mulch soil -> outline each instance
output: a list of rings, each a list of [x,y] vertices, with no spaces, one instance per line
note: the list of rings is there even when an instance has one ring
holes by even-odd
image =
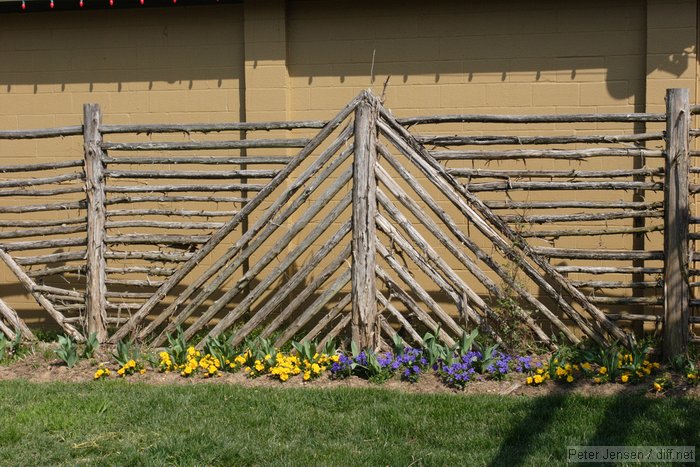
[[[284,383],[266,376],[250,379],[242,373],[222,373],[220,377],[204,378],[199,375],[189,378],[182,377],[177,373],[164,373],[148,368],[145,374],[136,374],[123,378],[129,382],[157,385],[168,384],[186,385],[199,384],[227,384],[252,388],[328,388],[351,387],[380,388],[408,393],[475,394],[485,394],[509,396],[536,396],[573,394],[591,396],[608,396],[624,394],[636,394],[647,397],[700,397],[700,385],[692,386],[686,384],[680,375],[673,375],[673,387],[658,394],[652,388],[652,379],[642,384],[595,384],[581,379],[570,384],[561,384],[550,381],[540,387],[526,386],[523,376],[516,374],[503,381],[476,381],[469,383],[464,390],[447,387],[435,374],[424,374],[417,383],[402,382],[398,376],[379,384],[356,377],[337,380],[329,378],[328,373],[313,381],[305,382],[299,377],[294,377]],[[93,376],[101,363],[112,369],[111,379],[120,379],[116,374],[117,367],[109,353],[98,351],[92,359],[79,361],[73,368],[69,368],[60,360],[54,358],[51,344],[41,344],[32,352],[21,356],[8,364],[0,365],[0,381],[15,380],[24,380],[37,383],[52,382],[70,382],[93,383]]]

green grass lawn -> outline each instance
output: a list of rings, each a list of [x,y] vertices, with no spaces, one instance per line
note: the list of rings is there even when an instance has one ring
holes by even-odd
[[[571,445],[696,445],[700,431],[700,401],[685,398],[651,399],[638,396],[614,397],[554,396],[534,398],[440,394],[410,394],[377,389],[256,389],[216,384],[150,386],[119,381],[72,384],[55,383],[37,384],[13,381],[0,383],[0,465],[444,465],[565,465],[565,447]]]

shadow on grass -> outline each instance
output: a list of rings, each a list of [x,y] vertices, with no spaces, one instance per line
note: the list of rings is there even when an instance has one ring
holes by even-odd
[[[567,395],[558,395],[556,396],[549,396],[537,397],[525,417],[510,430],[501,444],[498,452],[488,466],[516,466],[523,465],[528,455],[531,451],[531,446],[536,437],[546,430],[549,425],[553,423],[557,413],[565,406]]]

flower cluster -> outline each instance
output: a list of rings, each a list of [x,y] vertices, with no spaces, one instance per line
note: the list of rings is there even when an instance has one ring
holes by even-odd
[[[543,384],[550,379],[550,374],[545,367],[541,367],[536,369],[534,375],[526,377],[526,385],[539,386]]]
[[[96,380],[103,379],[109,377],[111,373],[109,369],[110,368],[105,367],[101,364],[100,366],[93,376],[93,379]]]
[[[177,364],[169,351],[163,351],[159,353],[159,358],[158,371],[165,373],[175,371],[179,371],[181,376],[186,377],[190,377],[196,374],[201,370],[202,376],[207,377],[220,376],[221,363],[219,359],[209,354],[202,355],[195,347],[191,346],[187,348],[185,356],[185,362],[181,364]]]
[[[462,389],[470,381],[477,379],[487,379],[496,380],[504,378],[512,371],[531,371],[534,367],[531,357],[516,357],[497,351],[493,347],[486,352],[476,351],[458,352],[451,349],[437,357],[431,355],[429,350],[410,347],[398,348],[397,354],[390,352],[378,354],[364,350],[353,356],[340,355],[337,362],[333,363],[329,369],[333,378],[344,378],[353,375],[376,381],[382,381],[398,373],[403,381],[417,382],[424,373],[432,371],[447,385]]]
[[[273,378],[279,379],[282,382],[287,381],[290,377],[301,373],[300,363],[299,358],[295,355],[291,355],[287,356],[281,353],[276,353],[275,365],[271,367],[269,371]],[[308,380],[305,372],[305,380]]]
[[[183,369],[180,370],[180,375],[184,377],[189,377],[194,375],[201,369],[204,377],[220,376],[219,370],[221,366],[219,359],[214,357],[209,354],[202,356],[201,352],[190,346],[187,350],[187,359]]]
[[[126,362],[117,370],[117,374],[121,377],[124,377],[132,375],[136,373],[142,374],[146,373],[146,369],[141,361],[137,361],[133,359],[131,359]]]
[[[475,377],[476,369],[473,364],[476,363],[481,356],[480,352],[468,352],[456,361],[448,365],[443,365],[441,372],[442,379],[447,385],[458,388],[463,389],[470,380]]]

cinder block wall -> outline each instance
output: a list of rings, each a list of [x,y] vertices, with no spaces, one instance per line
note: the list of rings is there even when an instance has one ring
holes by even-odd
[[[636,0],[575,2],[494,0],[425,2],[416,0],[398,1],[245,0],[240,4],[145,9],[3,14],[0,23],[0,129],[72,125],[80,122],[83,102],[101,103],[106,123],[249,121],[329,118],[361,90],[370,87],[379,95],[387,78],[386,104],[398,116],[446,113],[548,113],[661,111],[666,87],[689,87],[694,103],[697,85],[697,1]],[[61,145],[3,143],[0,158],[2,164],[35,158],[45,160],[79,156],[80,145],[68,141]],[[443,128],[447,132],[480,133],[480,127],[457,125]],[[14,291],[10,303],[34,306],[20,291]],[[614,131],[620,127],[601,124],[583,129]],[[543,128],[533,125],[518,133],[542,133]],[[15,282],[12,276],[4,270],[2,281]]]

